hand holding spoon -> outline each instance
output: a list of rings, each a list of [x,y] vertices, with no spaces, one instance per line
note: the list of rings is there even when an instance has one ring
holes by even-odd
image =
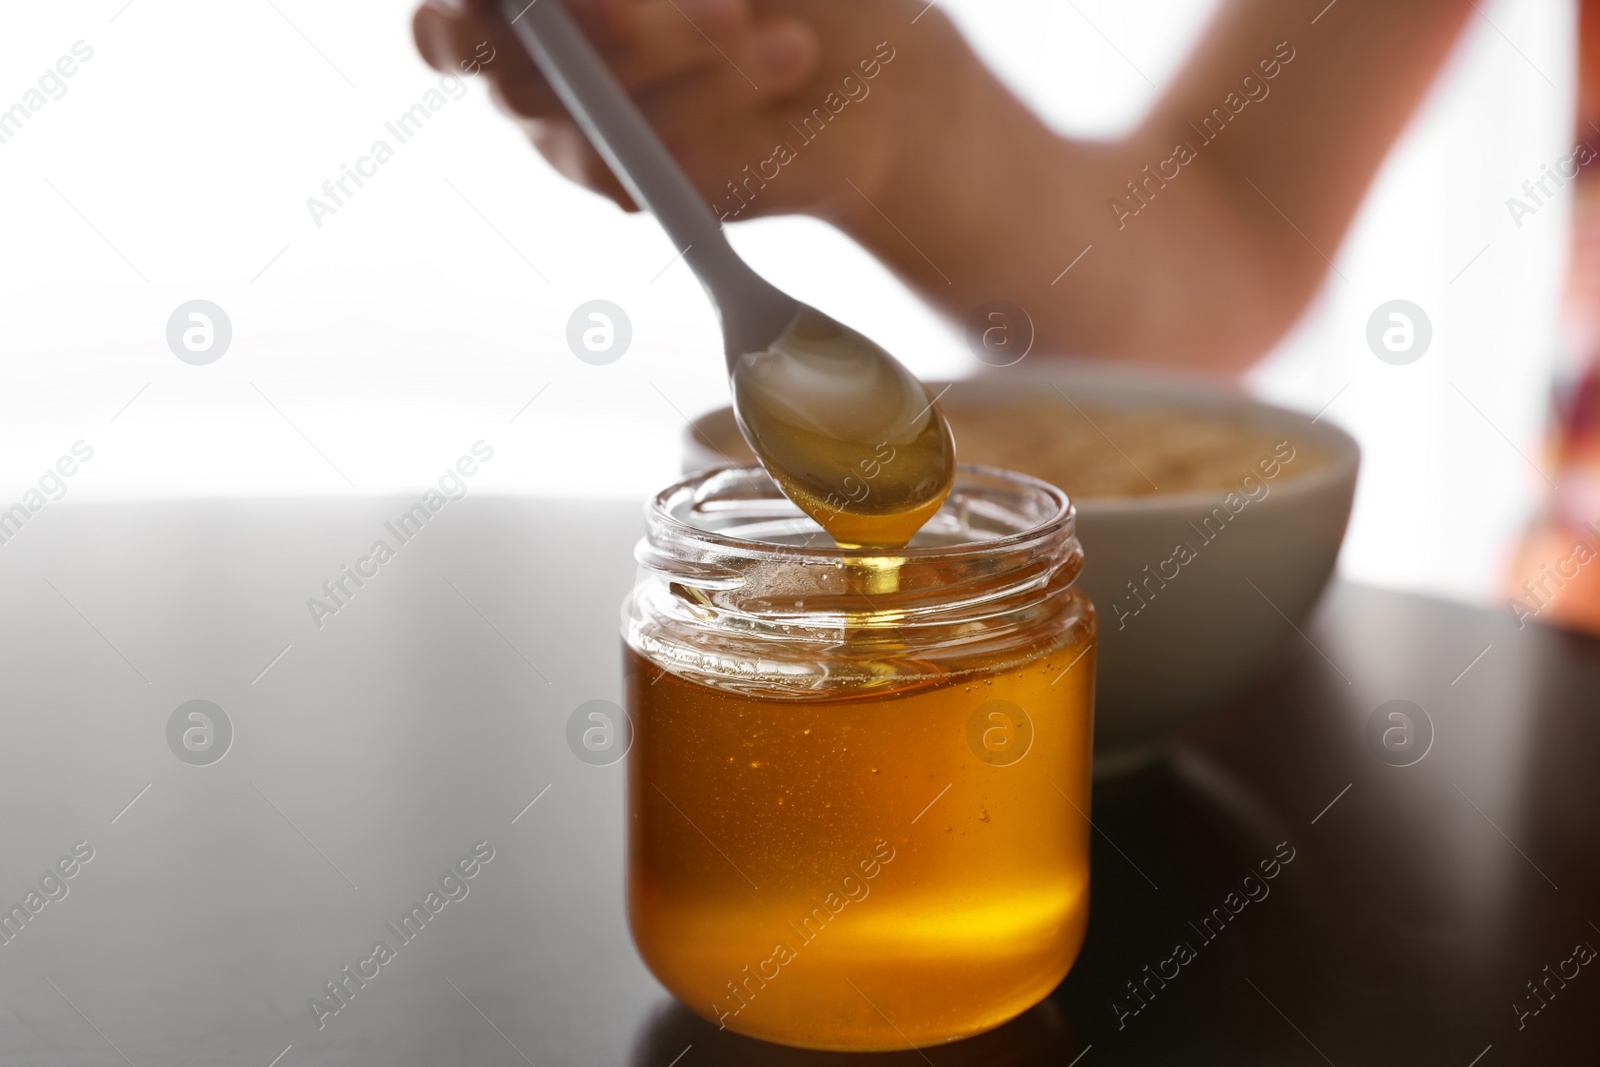
[[[729,246],[720,224],[559,0],[500,0],[503,13],[564,105],[636,201],[654,213],[706,290],[720,315],[736,416],[747,441],[783,491],[843,547],[902,547],[938,508],[951,487],[955,458],[950,428],[925,387],[907,369],[873,341],[781,291],[754,272]]]

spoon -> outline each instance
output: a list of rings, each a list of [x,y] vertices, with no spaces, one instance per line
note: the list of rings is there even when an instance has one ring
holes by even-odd
[[[951,430],[926,387],[890,354],[863,335],[785,293],[758,275],[731,249],[720,224],[560,0],[501,0],[501,9],[532,58],[582,130],[635,200],[653,213],[702,284],[719,313],[736,416],[744,436],[782,491],[844,547],[899,548],[936,512],[951,487],[955,458]]]

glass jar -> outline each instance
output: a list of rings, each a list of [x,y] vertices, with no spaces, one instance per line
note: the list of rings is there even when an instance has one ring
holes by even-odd
[[[628,907],[633,940],[655,976],[688,1007],[720,1026],[770,1041],[824,1050],[888,1050],[946,1042],[997,1026],[1046,997],[1065,975],[1081,946],[1087,915],[1095,614],[1089,599],[1072,585],[1083,564],[1071,506],[1063,492],[1034,479],[989,468],[962,466],[945,505],[905,550],[839,549],[756,468],[703,472],[661,493],[649,506],[638,582],[624,609],[625,689],[634,734],[628,761]]]

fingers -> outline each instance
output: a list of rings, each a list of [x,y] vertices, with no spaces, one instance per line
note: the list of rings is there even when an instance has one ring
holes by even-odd
[[[630,212],[638,211],[639,207],[577,127],[568,120],[524,120],[524,127],[532,143],[557,172],[571,181],[611,200],[624,210]]]
[[[787,18],[774,18],[758,23],[742,43],[739,54],[739,66],[745,76],[756,85],[758,92],[769,98],[786,96],[804,84],[815,74],[821,59],[822,48],[817,34],[807,23]]]
[[[626,34],[602,46],[602,51],[621,82],[631,91],[646,89],[721,59],[721,50],[736,46],[749,28],[750,12],[744,0],[639,0],[635,7],[634,23]]]
[[[740,132],[750,133],[752,125],[727,121],[741,112],[752,114],[773,98],[791,93],[814,75],[822,52],[816,33],[805,23],[784,17],[752,22],[750,0],[537,0],[566,3],[623,84],[691,173],[715,173]],[[634,211],[634,206],[624,189],[574,126],[498,8],[498,0],[426,0],[414,16],[414,32],[421,55],[433,68],[449,72],[468,69],[488,75],[491,95],[501,107],[520,118],[534,144],[562,174]]]
[[[624,87],[635,94],[723,59],[730,50],[738,50],[750,27],[747,0],[569,0],[569,4]],[[414,17],[414,31],[422,57],[438,70],[453,71],[458,63],[482,51],[484,45],[494,49],[495,61],[482,67],[499,90],[500,99],[515,113],[526,116],[554,115],[560,106],[492,0],[465,0],[461,7],[447,0],[427,0]]]
[[[811,78],[819,61],[820,45],[810,28],[799,22],[777,21],[761,26],[734,50],[693,75],[672,80],[637,97],[643,112],[669,149],[701,190],[714,190],[736,173],[753,151],[761,155],[771,151],[755,124],[725,120],[730,114],[755,112],[769,98],[788,93]],[[565,177],[615,201],[626,210],[638,210],[632,199],[576,126],[563,116],[521,120],[525,131],[543,156]]]
[[[635,0],[563,0],[569,10],[593,40],[600,41],[611,40],[626,32],[631,22]],[[468,29],[467,36],[478,33],[474,40],[482,40],[481,32],[490,23],[504,24],[506,20],[498,0],[424,0],[418,19],[424,10],[430,13],[428,18],[456,22]],[[524,4],[531,7],[531,0],[517,0],[518,11],[526,11]]]
[[[642,0],[636,5],[631,28],[622,37],[600,45],[601,53],[625,89],[636,98],[668,82],[723,60],[723,51],[737,48],[747,32],[747,9],[741,0]],[[548,115],[556,110],[549,90],[543,81],[508,77],[494,79],[502,100],[515,113],[526,116]]]
[[[416,10],[413,20],[413,32],[420,55],[431,67],[442,72],[457,73],[460,63],[487,54],[493,57],[489,65],[479,68],[494,78],[531,81],[541,86],[542,82],[533,63],[504,19],[500,17],[491,0],[468,0],[460,4],[444,0],[428,0]]]

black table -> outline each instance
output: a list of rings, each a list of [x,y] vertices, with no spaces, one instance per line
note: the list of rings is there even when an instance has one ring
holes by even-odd
[[[450,503],[402,545],[386,529],[414,500],[49,505],[0,548],[0,811],[0,906],[22,905],[0,949],[0,1064],[178,1064],[593,1065],[647,1067],[845,1062],[719,1033],[668,999],[633,954],[622,909],[622,765],[590,767],[567,748],[566,719],[582,702],[619,699],[617,606],[634,576],[630,552],[642,525],[638,507],[474,496]],[[1342,585],[1254,690],[1192,731],[1164,764],[1096,788],[1091,931],[1078,965],[1052,997],[1011,1025],[963,1044],[847,1061],[958,1064],[1592,1064],[1600,1061],[1600,966],[1575,961],[1574,945],[1600,946],[1600,644],[1487,612]],[[1423,760],[1394,767],[1366,739],[1374,708],[1396,698],[1422,707],[1435,735]],[[481,857],[449,890],[408,941],[389,932],[476,845]],[[396,551],[358,586],[342,576],[381,537]],[[1294,857],[1267,883],[1244,878],[1287,849]],[[390,960],[364,965],[379,938],[397,946]],[[336,979],[350,992],[343,1006],[326,989]],[[206,721],[174,713],[196,699]],[[321,587],[343,580],[339,605]]]

